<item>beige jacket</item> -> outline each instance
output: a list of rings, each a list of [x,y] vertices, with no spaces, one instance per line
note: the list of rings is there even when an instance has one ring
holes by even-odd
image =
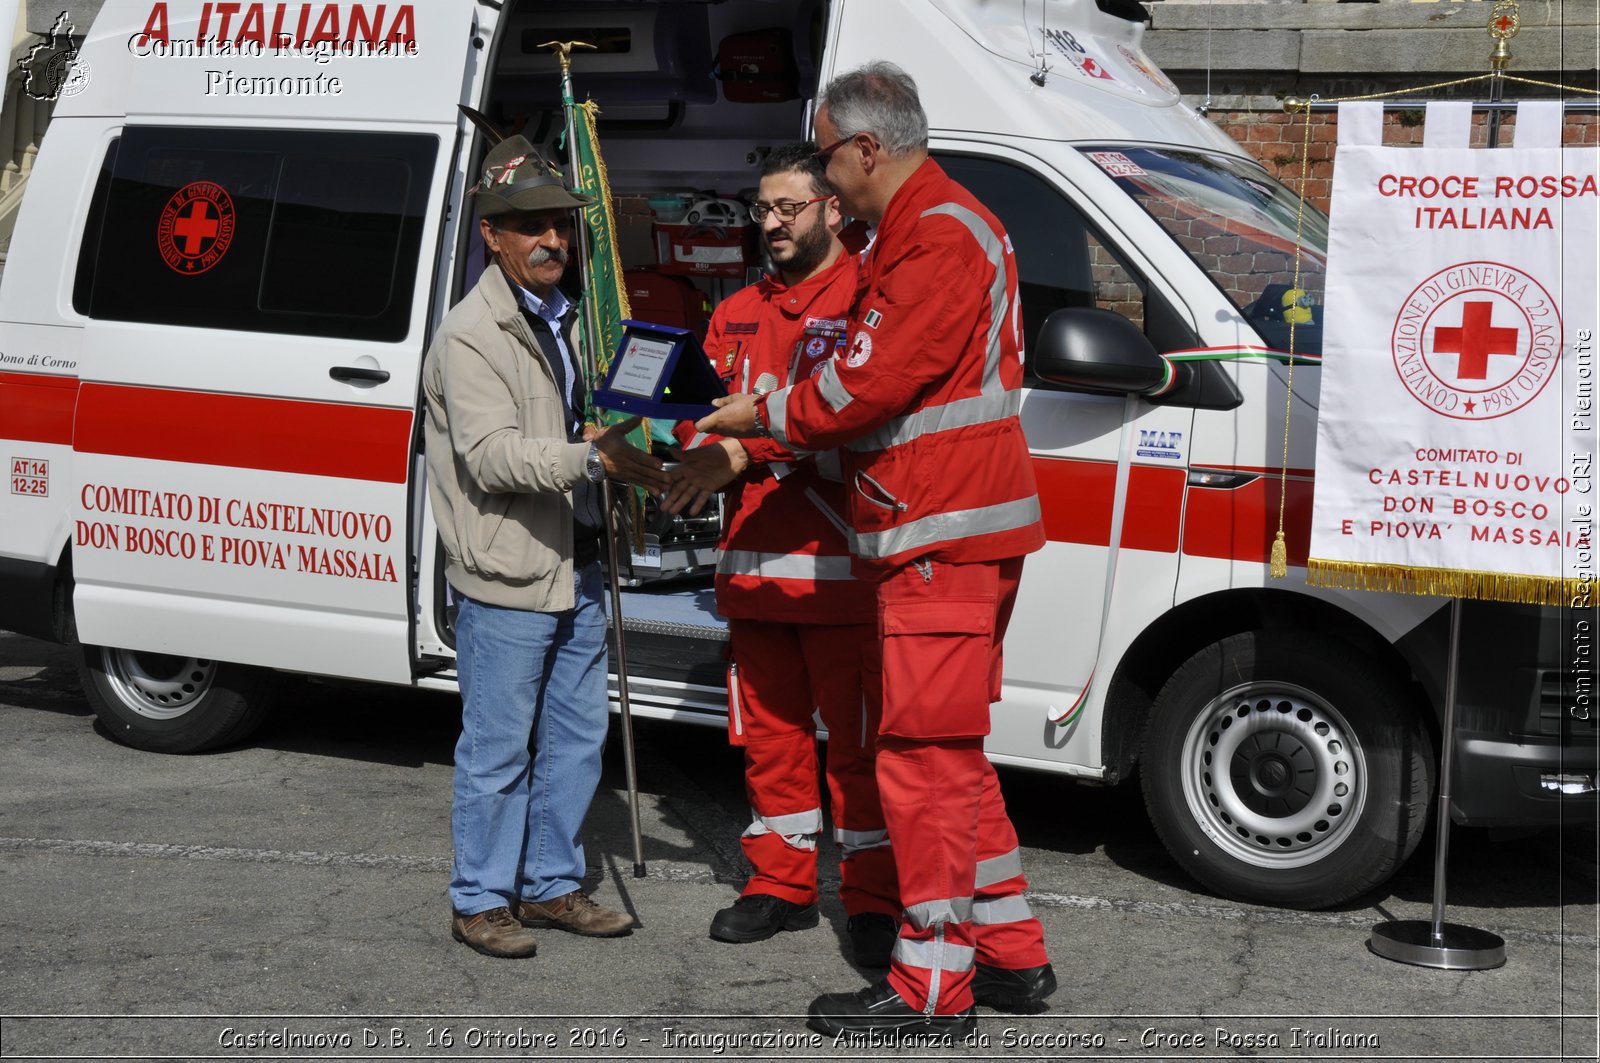
[[[567,443],[562,406],[552,374],[500,268],[490,264],[475,287],[444,318],[425,359],[423,377],[426,412],[425,441],[430,501],[447,557],[446,578],[457,591],[484,603],[533,611],[556,611],[574,607],[572,486],[584,479],[588,443]]]

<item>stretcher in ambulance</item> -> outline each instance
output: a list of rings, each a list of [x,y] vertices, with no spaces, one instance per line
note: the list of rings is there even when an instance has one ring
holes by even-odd
[[[1141,50],[1145,11],[1130,0],[1059,0],[1023,5],[960,0],[216,3],[205,0],[108,0],[84,39],[73,94],[60,100],[31,178],[0,288],[0,445],[12,472],[0,505],[0,628],[80,646],[85,693],[111,735],[139,747],[181,753],[241,740],[261,718],[284,671],[453,690],[449,611],[423,478],[417,380],[431,331],[483,264],[465,191],[486,148],[461,103],[561,154],[561,89],[548,40],[585,39],[599,46],[573,61],[578,96],[596,99],[626,269],[688,269],[660,249],[688,238],[649,205],[735,199],[755,186],[764,151],[806,134],[816,88],[833,74],[877,57],[897,61],[920,82],[936,158],[1001,216],[1016,246],[1027,356],[1022,418],[1034,453],[1049,544],[1027,562],[987,749],[995,762],[1109,784],[1140,775],[1153,821],[1178,863],[1222,894],[1297,908],[1336,904],[1385,880],[1416,847],[1435,793],[1447,621],[1443,600],[1314,590],[1304,584],[1318,391],[1324,222],[1308,209],[1297,268],[1296,198],[1190,106]],[[1472,604],[1463,609],[1456,816],[1465,823],[1540,823],[1591,811],[1596,735],[1578,670],[1560,663],[1564,621],[1556,612]],[[627,596],[633,711],[705,724],[724,720],[720,623],[704,586]],[[715,302],[754,274],[728,258],[690,281]],[[760,92],[712,71],[728,39],[752,56]],[[1266,562],[1282,512],[1291,575],[1272,581]],[[1286,308],[1301,315],[1292,358]]]

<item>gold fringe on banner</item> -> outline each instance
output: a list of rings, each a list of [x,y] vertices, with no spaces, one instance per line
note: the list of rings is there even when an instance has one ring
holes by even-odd
[[[1480,571],[1342,561],[1311,558],[1307,560],[1308,585],[1328,588],[1440,596],[1548,606],[1590,606],[1595,600],[1596,584],[1591,580]]]

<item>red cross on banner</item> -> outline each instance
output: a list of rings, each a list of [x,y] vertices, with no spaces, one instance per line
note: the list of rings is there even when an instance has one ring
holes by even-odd
[[[1489,355],[1515,355],[1518,351],[1519,329],[1492,326],[1493,302],[1473,301],[1465,304],[1461,327],[1441,327],[1435,330],[1433,351],[1439,354],[1456,354],[1460,356],[1456,376],[1463,380],[1483,380],[1488,376]]]

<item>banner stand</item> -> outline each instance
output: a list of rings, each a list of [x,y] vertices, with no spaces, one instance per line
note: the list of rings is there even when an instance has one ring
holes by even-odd
[[[1388,921],[1374,926],[1367,944],[1372,953],[1397,962],[1448,970],[1487,970],[1505,965],[1506,957],[1503,938],[1485,930],[1444,922],[1451,811],[1451,794],[1455,739],[1456,694],[1462,598],[1452,599],[1449,634],[1445,698],[1446,708],[1442,740],[1441,775],[1437,808],[1433,906],[1431,920]]]
[[[1595,109],[1596,100],[1576,101],[1566,98],[1568,92],[1596,97],[1596,91],[1515,77],[1505,72],[1511,61],[1510,41],[1521,27],[1517,0],[1496,0],[1487,28],[1496,45],[1490,57],[1491,73],[1409,91],[1429,91],[1483,80],[1489,83],[1489,100],[1435,106],[1434,102],[1394,99],[1402,93],[1378,93],[1346,101],[1287,99],[1283,109],[1307,115],[1307,144],[1310,138],[1309,114],[1351,102],[1384,99],[1378,112],[1350,113],[1354,126],[1347,142],[1342,110],[1338,143],[1381,147],[1382,109],[1424,106],[1429,113],[1424,147],[1468,147],[1471,110],[1487,111],[1487,148],[1498,148],[1502,114],[1515,107],[1519,114],[1517,147],[1558,148],[1563,144],[1561,117],[1567,109]],[[1366,945],[1373,954],[1398,962],[1444,970],[1489,970],[1506,964],[1504,940],[1494,933],[1444,921],[1452,802],[1460,638],[1464,595],[1484,590],[1469,583],[1457,589],[1451,601],[1445,683],[1440,779],[1437,808],[1432,920],[1392,920],[1374,925]],[[1555,108],[1537,103],[1524,110],[1525,101],[1504,102],[1503,93],[1506,80],[1562,91]],[[1474,577],[1530,570],[1469,564],[1454,567]],[[1445,128],[1431,137],[1437,117]],[[1440,593],[1418,587],[1413,593]],[[1493,599],[1498,596],[1491,592],[1481,595]],[[1501,600],[1532,600],[1520,597]]]

